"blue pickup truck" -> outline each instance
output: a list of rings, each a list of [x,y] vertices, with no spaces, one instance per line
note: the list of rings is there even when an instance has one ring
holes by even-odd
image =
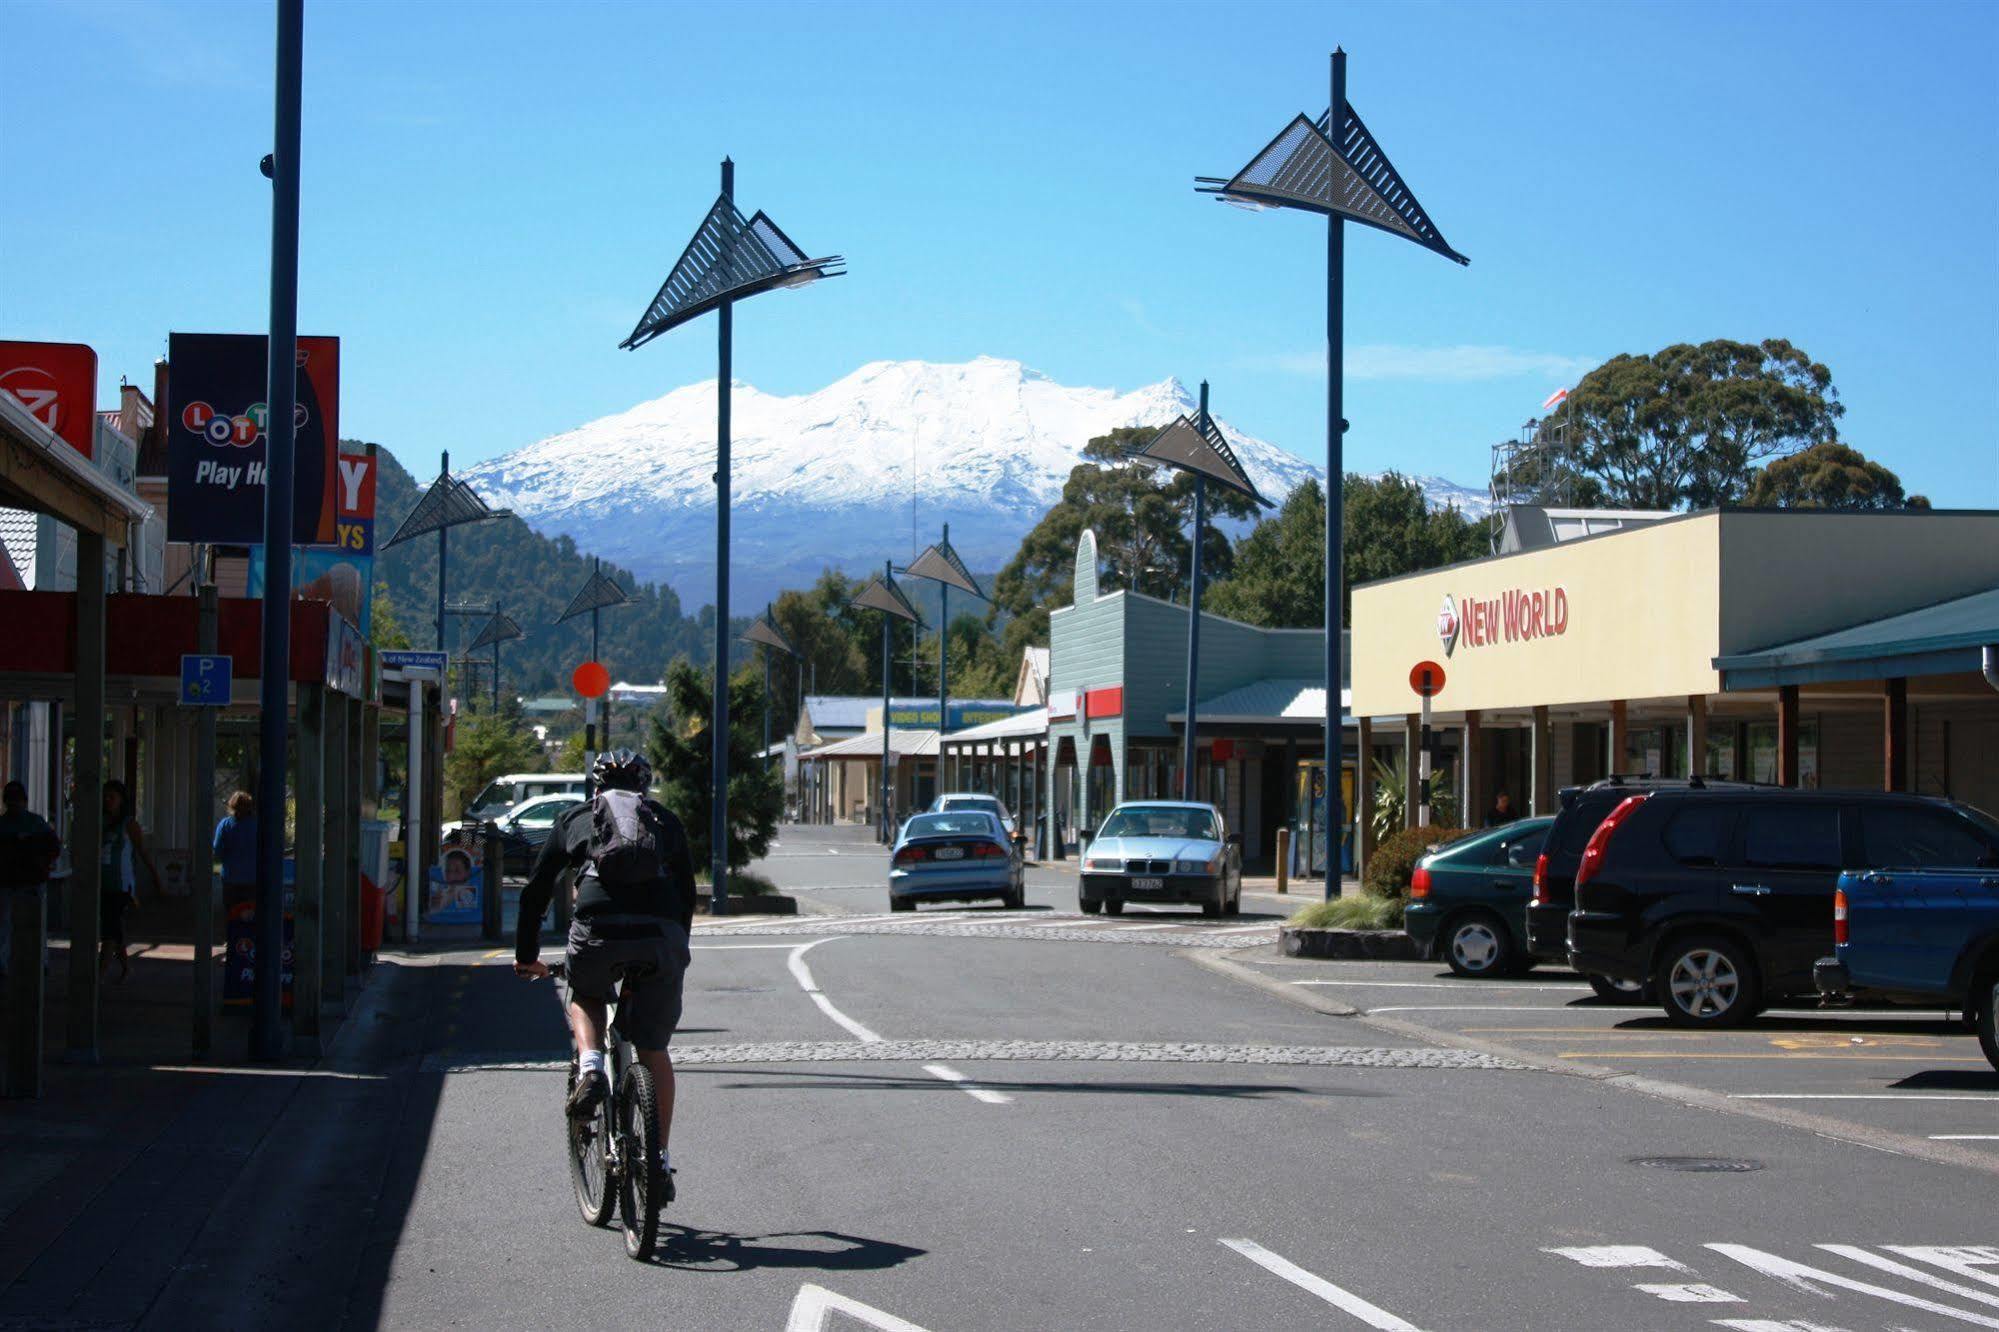
[[[1834,900],[1835,957],[1819,960],[1813,974],[1821,994],[1830,999],[1875,998],[1960,1009],[1975,1024],[1985,1057],[1999,1070],[1999,1030],[1995,1030],[1995,1007],[1999,1007],[1999,866],[1849,871],[1841,875]]]

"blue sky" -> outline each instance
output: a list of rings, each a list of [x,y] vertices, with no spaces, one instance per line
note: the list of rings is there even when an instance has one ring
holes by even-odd
[[[1711,337],[1790,337],[1831,367],[1848,410],[1842,433],[1942,504],[1999,506],[1999,12],[1990,4],[974,4],[780,5],[307,3],[301,330],[343,338],[343,433],[384,442],[427,471],[438,447],[475,461],[714,374],[712,320],[628,353],[616,349],[715,193],[719,157],[734,155],[744,210],[765,209],[810,252],[847,255],[851,277],[747,304],[737,315],[737,376],[774,392],[808,392],[873,359],[1015,357],[1063,382],[1134,387],[1169,376],[1213,381],[1217,410],[1243,428],[1311,457],[1323,441],[1323,223],[1298,213],[1244,214],[1192,193],[1195,174],[1229,175],[1296,112],[1323,109],[1329,49],[1350,51],[1350,95],[1469,269],[1372,230],[1350,228],[1347,303],[1349,464],[1484,481],[1488,447],[1603,356]],[[85,341],[99,349],[104,400],[123,374],[146,386],[168,330],[255,332],[267,319],[268,189],[255,167],[270,138],[272,11],[267,4],[14,0],[0,66],[0,128],[11,186],[0,224],[0,335]]]

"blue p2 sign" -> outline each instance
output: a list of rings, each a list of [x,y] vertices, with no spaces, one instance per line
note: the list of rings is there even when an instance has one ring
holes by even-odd
[[[231,699],[233,680],[232,657],[225,655],[184,654],[181,659],[180,704],[188,706],[227,706]]]

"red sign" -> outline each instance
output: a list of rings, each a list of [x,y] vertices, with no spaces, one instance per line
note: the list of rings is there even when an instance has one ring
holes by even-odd
[[[1505,591],[1495,598],[1454,600],[1447,595],[1439,614],[1438,627],[1447,655],[1456,644],[1475,648],[1563,635],[1569,623],[1569,604],[1565,588],[1558,586],[1543,590],[1517,589]]]
[[[594,661],[587,661],[577,667],[572,676],[572,686],[581,697],[588,699],[600,698],[607,693],[610,685],[609,673],[603,665]]]
[[[97,360],[92,348],[79,344],[0,341],[0,388],[11,392],[35,417],[86,458],[92,458]]]
[[[376,499],[377,459],[373,453],[343,453],[337,459],[335,502],[336,534],[335,545],[351,554],[372,555]]]
[[[1412,668],[1410,675],[1411,688],[1420,696],[1432,697],[1441,692],[1445,683],[1445,675],[1443,667],[1439,664],[1431,661],[1423,661]]]
[[[1123,686],[1086,690],[1084,700],[1086,718],[1113,717],[1121,715],[1123,702]]]

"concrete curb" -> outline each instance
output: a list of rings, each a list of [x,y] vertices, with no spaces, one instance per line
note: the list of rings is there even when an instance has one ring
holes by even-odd
[[[762,915],[790,916],[800,914],[798,900],[794,897],[783,894],[766,894],[762,895],[732,895],[725,900],[721,916]],[[713,916],[712,904],[708,904],[709,909],[697,912],[697,917],[704,915]]]
[[[1578,1079],[1695,1108],[1757,1120],[1807,1132],[1828,1140],[1999,1176],[1999,1156],[1763,1102],[1733,1100],[1721,1093],[1592,1064],[1554,1059],[1545,1054],[1495,1041],[1474,1039],[1395,1018],[1377,1016],[1259,973],[1235,958],[1266,956],[1259,948],[1222,956],[1187,949],[1182,955],[1222,975],[1311,1010],[1357,1021],[1383,1031],[1432,1044],[1479,1052],[1514,1061],[1534,1070]]]
[[[1419,961],[1418,949],[1408,935],[1401,930],[1366,930],[1280,926],[1277,947],[1280,954],[1288,957],[1339,960]]]

